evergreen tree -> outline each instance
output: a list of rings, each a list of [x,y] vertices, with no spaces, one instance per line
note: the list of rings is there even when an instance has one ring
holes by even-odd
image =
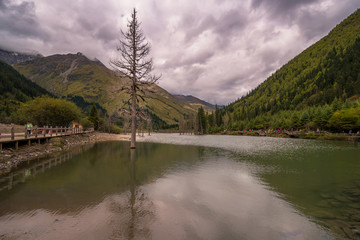
[[[198,123],[198,127],[197,131],[199,134],[203,134],[207,133],[207,124],[205,112],[203,108],[201,106],[198,110],[197,119]]]
[[[97,109],[95,105],[96,104],[94,104],[91,109],[90,112],[89,117],[88,115],[89,122],[90,120],[93,124],[95,130],[98,130],[99,126],[99,119]]]

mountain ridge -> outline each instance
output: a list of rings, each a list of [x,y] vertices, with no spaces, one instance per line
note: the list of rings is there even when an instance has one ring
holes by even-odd
[[[0,60],[1,60],[10,65],[13,65],[39,58],[43,57],[41,54],[37,53],[22,53],[14,51],[9,51],[2,49],[0,49]]]
[[[204,107],[206,111],[210,112],[215,110],[215,105],[214,105],[196,97],[192,95],[186,95],[176,94],[172,94],[173,96],[182,101],[186,102],[195,106],[200,106]]]
[[[17,70],[33,81],[59,97],[80,97],[89,102],[99,103],[109,114],[116,112],[128,101],[129,97],[126,93],[120,91],[124,85],[129,83],[129,80],[104,66],[100,61],[89,59],[81,53],[75,54],[57,54],[14,65]],[[144,89],[149,101],[139,103],[139,107],[147,110],[169,125],[177,124],[177,122],[185,116],[189,116],[195,114],[195,109],[189,104],[182,102],[157,85],[153,84],[146,89]]]

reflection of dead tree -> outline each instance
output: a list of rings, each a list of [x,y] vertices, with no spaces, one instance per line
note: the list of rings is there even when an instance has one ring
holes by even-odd
[[[151,239],[151,232],[148,226],[154,218],[153,208],[153,204],[137,186],[136,181],[136,165],[135,167],[136,159],[135,150],[131,149],[131,160],[129,166],[130,183],[129,184],[129,195],[127,200],[121,201],[117,201],[112,203],[110,207],[112,212],[116,213],[116,219],[113,220],[111,224],[113,228],[113,232],[110,239]]]

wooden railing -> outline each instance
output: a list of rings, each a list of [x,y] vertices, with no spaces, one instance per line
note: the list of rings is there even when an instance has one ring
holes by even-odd
[[[80,134],[94,131],[91,129],[76,128],[66,127],[57,127],[48,126],[40,127],[36,126],[31,128],[31,132],[29,135],[26,126],[17,126],[13,125],[5,127],[0,127],[0,152],[2,149],[2,143],[15,142],[15,148],[18,149],[18,142],[28,140],[28,144],[30,145],[32,140],[37,139],[40,144],[40,139],[44,139],[48,140],[49,138],[61,136],[67,136],[75,134]]]
[[[42,127],[38,127],[36,126],[31,128],[31,134],[28,134],[27,129],[26,127],[21,127],[13,125],[9,126],[11,127],[0,127],[0,141],[4,139],[11,140],[15,140],[18,138],[22,138],[26,139],[28,138],[49,137],[67,135],[76,134],[85,132],[86,131],[82,128],[58,127],[46,126]]]

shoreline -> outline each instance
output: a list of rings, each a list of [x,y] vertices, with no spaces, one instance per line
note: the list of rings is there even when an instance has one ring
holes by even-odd
[[[355,135],[349,136],[348,134],[344,133],[327,133],[329,132],[319,134],[312,132],[303,132],[296,134],[290,136],[290,135],[282,133],[270,133],[266,135],[260,135],[256,132],[252,132],[240,133],[240,134],[236,131],[229,131],[225,133],[209,134],[212,135],[219,135],[240,136],[247,136],[264,137],[285,138],[301,139],[320,140],[344,141],[347,142],[360,142],[360,136]]]
[[[6,174],[15,168],[22,163],[31,161],[42,158],[54,153],[68,150],[76,146],[99,142],[110,141],[130,141],[130,135],[113,134],[98,132],[89,133],[78,135],[51,138],[49,142],[40,144],[34,143],[30,146],[26,145],[20,146],[18,151],[11,147],[9,148],[4,148],[0,153],[0,175]]]
[[[25,162],[28,162],[46,157],[57,152],[65,151],[80,145],[84,145],[92,143],[108,141],[130,141],[130,135],[106,133],[100,132],[93,132],[84,134],[61,137],[55,137],[50,139],[49,142],[40,144],[34,143],[30,146],[27,145],[19,146],[19,150],[16,150],[12,147],[4,148],[0,153],[0,176],[8,173],[18,166]],[[300,134],[294,138],[301,139],[328,140],[355,142],[360,142],[360,137],[356,136],[352,136],[330,134],[326,135],[304,134]],[[228,132],[226,133],[210,134],[208,135],[249,136],[259,136],[253,132],[242,134],[238,134],[238,132]],[[282,134],[272,134],[265,136],[261,136],[259,137],[291,138]]]

